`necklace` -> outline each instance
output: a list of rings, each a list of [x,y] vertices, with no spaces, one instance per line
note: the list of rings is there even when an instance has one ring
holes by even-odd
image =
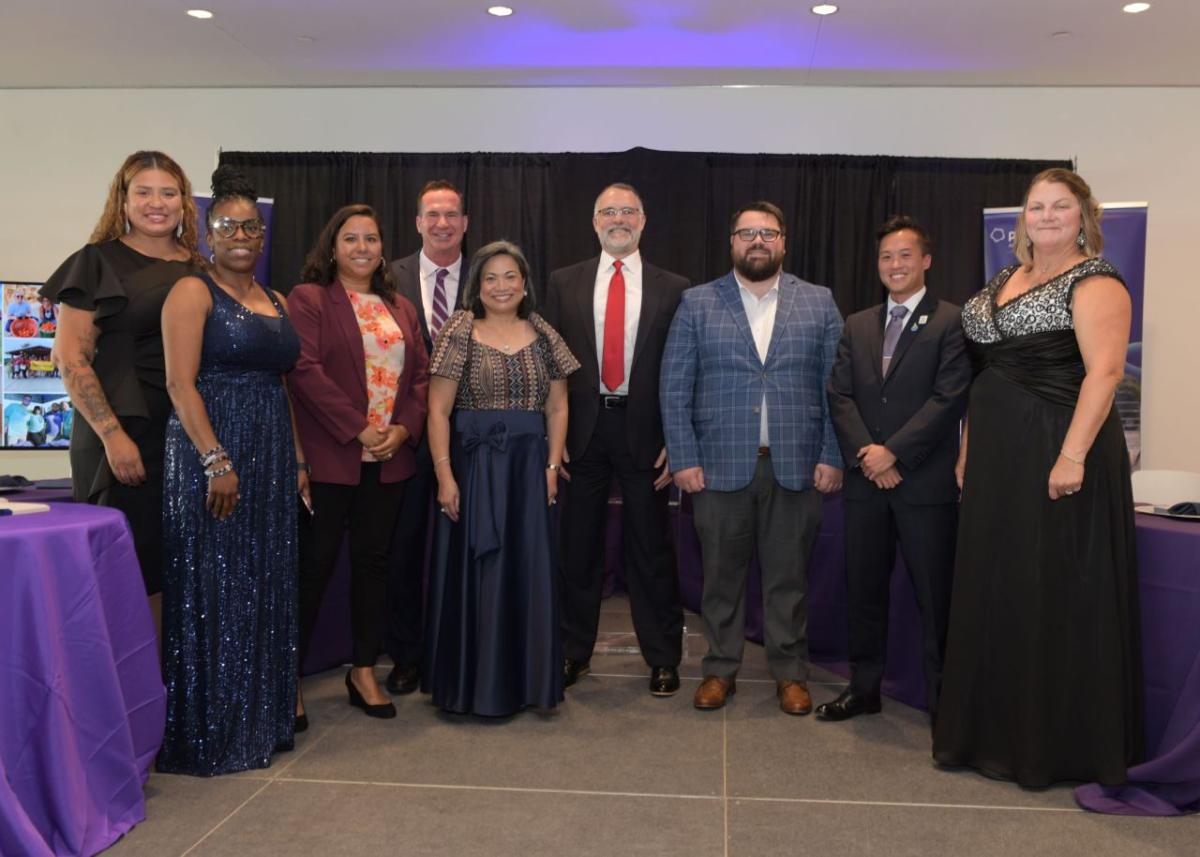
[[[1040,276],[1045,280],[1050,271],[1054,270],[1056,275],[1063,266],[1064,262],[1076,254],[1076,249],[1073,247],[1067,249],[1065,253],[1061,255],[1051,263],[1043,265],[1039,264],[1038,267]]]
[[[512,347],[509,334],[518,333],[524,328],[519,321],[515,324],[509,325],[509,333],[503,335],[503,340],[498,344],[493,346],[507,355],[512,352]],[[493,324],[487,324],[484,329],[498,339],[501,337],[500,331],[496,330]]]

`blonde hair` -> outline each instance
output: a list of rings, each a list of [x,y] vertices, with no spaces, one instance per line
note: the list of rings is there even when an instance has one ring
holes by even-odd
[[[147,169],[156,169],[168,173],[178,184],[182,199],[182,234],[176,237],[176,242],[189,253],[192,263],[198,266],[201,261],[198,249],[198,215],[193,196],[191,183],[177,162],[161,151],[142,150],[129,155],[112,180],[103,212],[92,233],[89,243],[98,243],[118,238],[126,232],[126,217],[124,209],[130,184],[137,174]]]
[[[1063,168],[1051,168],[1041,172],[1034,177],[1027,189],[1022,204],[1022,213],[1017,219],[1013,249],[1017,258],[1027,269],[1033,264],[1031,241],[1028,235],[1024,214],[1032,189],[1039,183],[1057,183],[1066,186],[1079,202],[1081,214],[1081,227],[1084,237],[1084,243],[1080,250],[1088,259],[1097,256],[1102,252],[1104,242],[1100,224],[1102,210],[1086,181],[1074,171]]]

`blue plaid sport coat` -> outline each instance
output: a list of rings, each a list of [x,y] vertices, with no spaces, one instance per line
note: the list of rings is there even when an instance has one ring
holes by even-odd
[[[760,436],[761,405],[765,394],[768,413],[768,432],[775,478],[786,490],[810,489],[816,464],[844,467],[824,393],[844,323],[829,290],[785,273],[781,274],[776,316],[765,363],[759,358],[733,271],[720,278],[684,292],[670,329],[661,366],[659,398],[671,471],[702,466],[707,490],[728,491],[743,489],[754,476]]]

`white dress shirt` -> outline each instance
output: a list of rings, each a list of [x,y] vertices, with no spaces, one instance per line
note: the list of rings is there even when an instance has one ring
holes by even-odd
[[[460,286],[460,275],[463,264],[463,258],[461,254],[457,260],[448,266],[439,266],[429,259],[423,250],[419,253],[420,276],[421,282],[422,308],[428,328],[432,331],[433,317],[433,297],[436,284],[436,273],[441,267],[445,267],[448,273],[444,281],[447,304],[447,320],[454,311]]]
[[[765,364],[777,313],[780,277],[777,275],[761,299],[757,297],[745,285],[735,271],[735,276],[752,335],[760,361]],[[766,397],[764,391],[760,414],[760,446],[769,447],[768,421]]]
[[[624,320],[624,377],[617,389],[609,391],[601,379],[598,392],[603,395],[628,395],[629,380],[642,302],[642,267],[639,250],[630,255],[622,259],[622,273],[625,285]],[[597,364],[603,371],[603,357],[605,326],[609,285],[615,270],[614,257],[602,250],[597,272],[593,296],[594,325],[596,333]]]

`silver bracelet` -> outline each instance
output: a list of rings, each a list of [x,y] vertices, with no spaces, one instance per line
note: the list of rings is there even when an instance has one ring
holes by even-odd
[[[1060,455],[1065,458],[1069,461],[1075,463],[1079,465],[1084,465],[1084,460],[1074,458],[1065,451],[1065,449],[1060,449]]]
[[[220,444],[199,456],[203,467],[208,468],[218,461],[228,458],[228,453]]]
[[[224,463],[214,469],[205,471],[205,475],[209,480],[233,472],[234,469],[232,463],[227,459],[225,459]]]

